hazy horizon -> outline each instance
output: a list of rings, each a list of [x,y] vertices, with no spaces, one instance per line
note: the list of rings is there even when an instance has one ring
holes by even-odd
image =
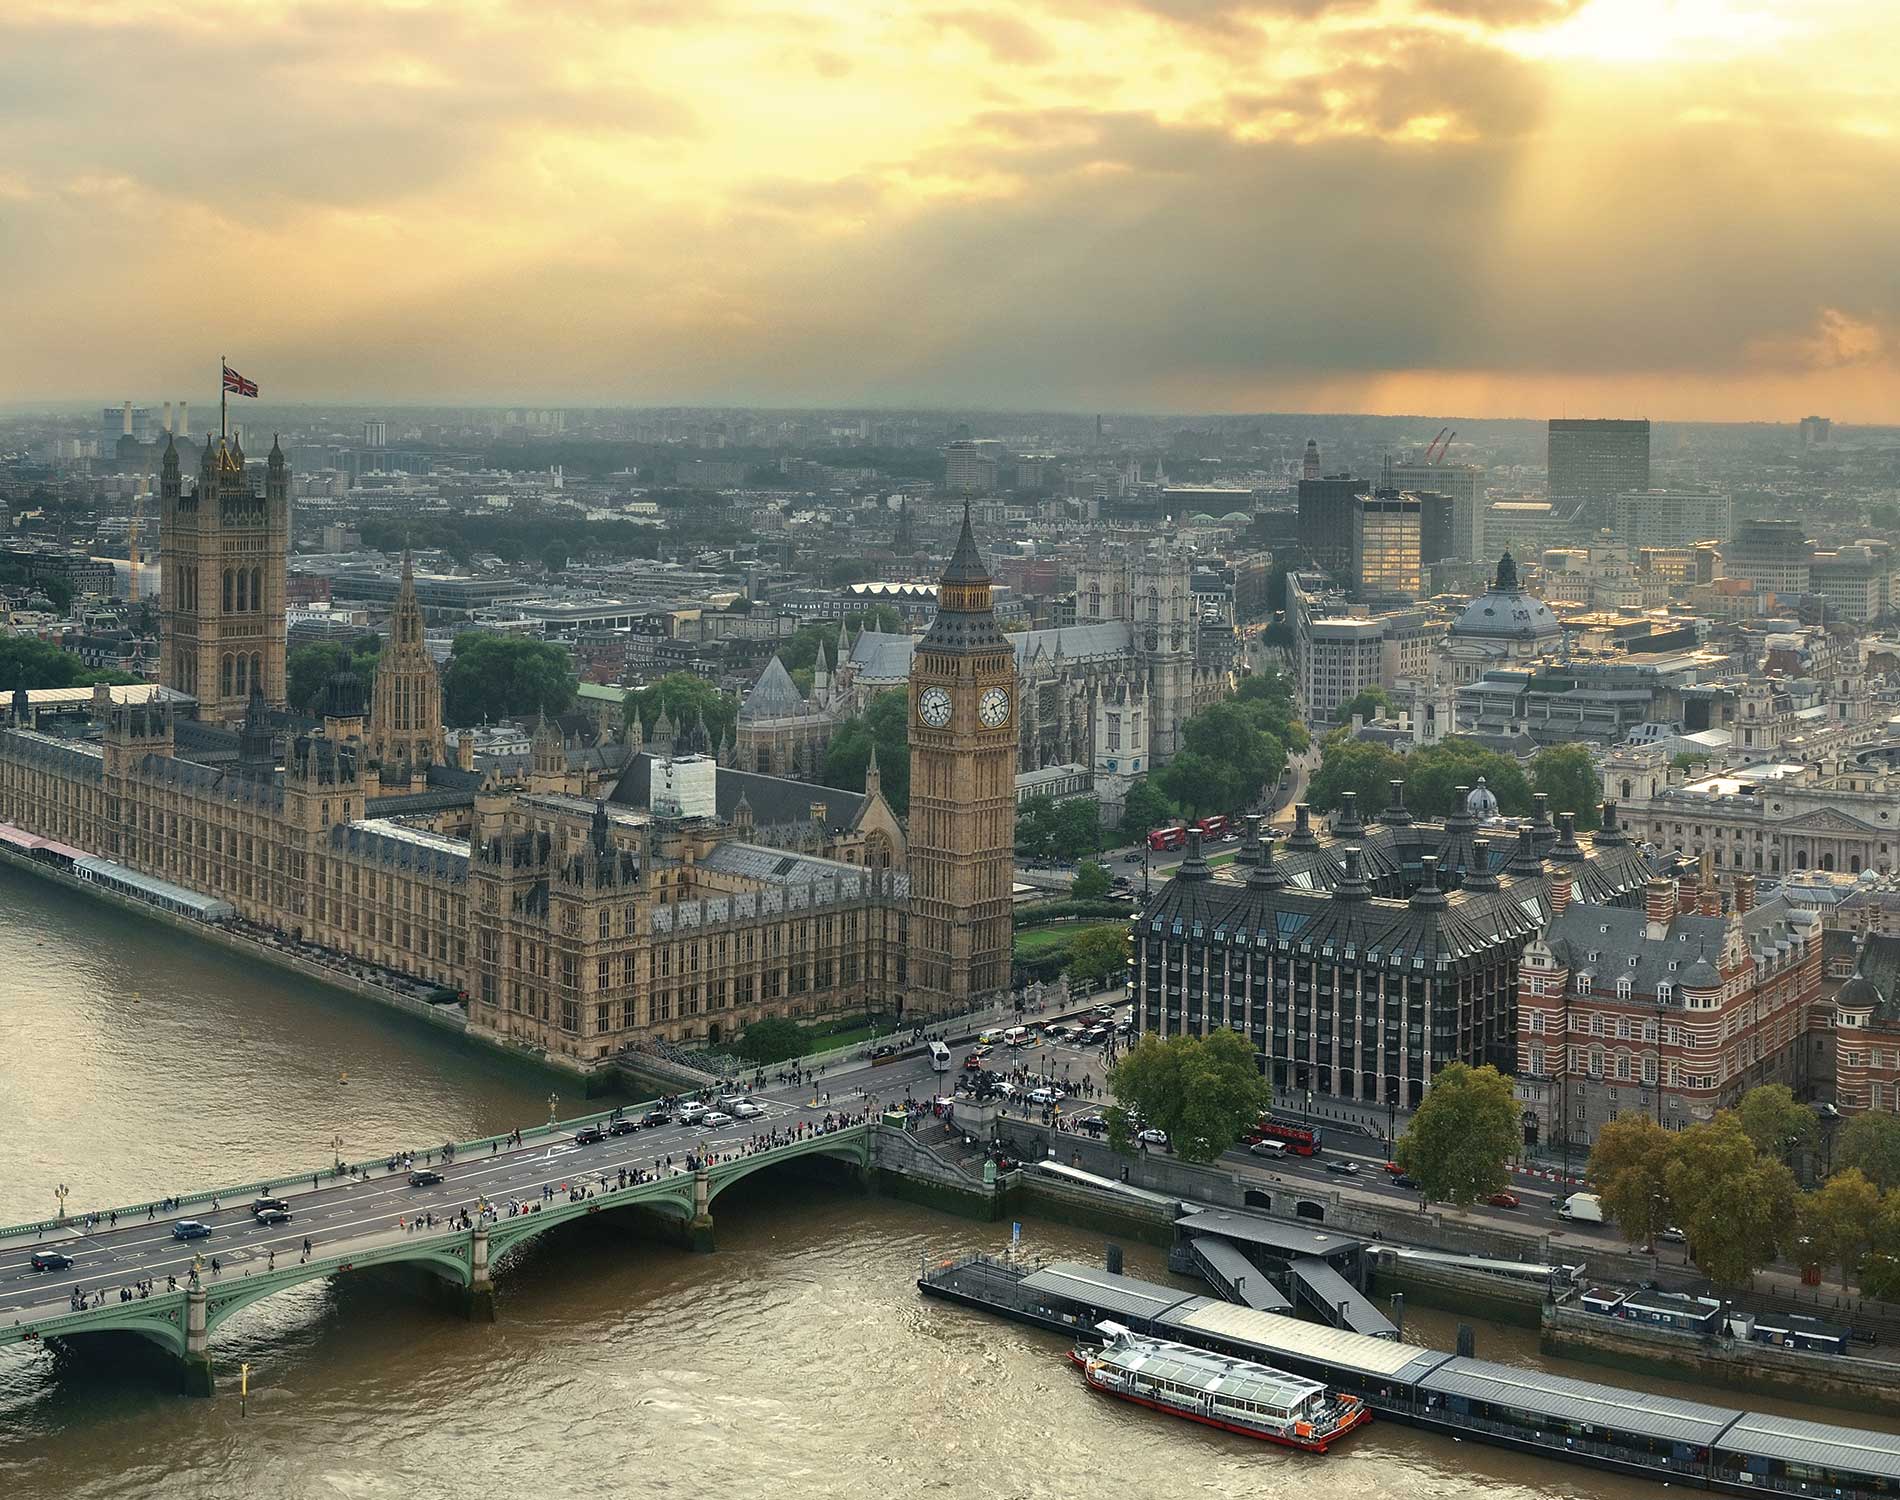
[[[17,0],[0,20],[0,276],[13,295],[0,404],[34,409],[123,399],[213,401],[219,353],[285,405],[832,408],[1190,416],[1463,414],[1468,420],[1645,415],[1660,422],[1888,424],[1900,410],[1899,12],[1884,0],[963,0],[869,8],[841,0],[224,0]]]

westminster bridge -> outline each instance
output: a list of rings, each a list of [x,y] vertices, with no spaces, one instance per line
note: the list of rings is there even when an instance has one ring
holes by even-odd
[[[0,1229],[0,1345],[114,1332],[138,1333],[178,1358],[187,1393],[211,1394],[210,1339],[222,1323],[252,1304],[301,1283],[388,1266],[416,1265],[457,1291],[469,1317],[494,1318],[493,1269],[511,1250],[564,1223],[620,1209],[645,1211],[697,1249],[712,1249],[712,1203],[724,1189],[757,1172],[810,1156],[838,1159],[868,1178],[875,1126],[872,1107],[856,1092],[848,1099],[754,1096],[746,1106],[758,1113],[710,1128],[685,1124],[674,1113],[665,1124],[642,1125],[652,1105],[555,1122],[503,1136],[399,1152],[364,1163],[331,1163],[312,1172]],[[253,1211],[259,1198],[281,1200],[286,1217]],[[175,1231],[181,1223],[205,1225],[209,1234],[184,1240]]]

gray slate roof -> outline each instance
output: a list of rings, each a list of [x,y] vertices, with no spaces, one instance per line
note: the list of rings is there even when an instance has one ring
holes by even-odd
[[[777,824],[810,824],[812,803],[825,802],[827,827],[846,827],[855,821],[865,802],[865,795],[798,780],[719,767],[716,772],[715,792],[717,816],[723,821],[732,821],[742,795],[750,807],[755,825],[761,828]],[[619,806],[649,808],[653,756],[644,752],[632,759],[608,799]]]
[[[810,706],[800,693],[780,658],[775,654],[769,661],[761,677],[746,697],[738,712],[739,722],[753,722],[799,716],[808,712]]]

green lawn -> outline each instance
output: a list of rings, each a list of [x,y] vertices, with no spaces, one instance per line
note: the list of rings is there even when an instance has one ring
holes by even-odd
[[[1098,927],[1105,927],[1120,931],[1126,929],[1126,924],[1119,922],[1095,922],[1056,926],[1017,932],[1014,941],[1014,952],[1017,959],[1031,959],[1046,956],[1057,951],[1064,950],[1081,935]]]

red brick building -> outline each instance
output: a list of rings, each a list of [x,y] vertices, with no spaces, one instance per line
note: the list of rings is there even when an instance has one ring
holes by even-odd
[[[1518,1095],[1540,1140],[1587,1148],[1604,1122],[1639,1111],[1674,1129],[1707,1120],[1755,1085],[1777,1081],[1806,1092],[1810,1051],[1806,1037],[1821,995],[1823,941],[1819,917],[1777,899],[1756,906],[1753,878],[1741,876],[1727,913],[1713,881],[1652,879],[1642,910],[1553,901],[1554,916],[1526,950],[1519,970],[1517,1015]]]
[[[1852,976],[1835,996],[1836,1103],[1843,1110],[1875,1109],[1900,1113],[1900,937],[1874,934],[1867,937]]]

